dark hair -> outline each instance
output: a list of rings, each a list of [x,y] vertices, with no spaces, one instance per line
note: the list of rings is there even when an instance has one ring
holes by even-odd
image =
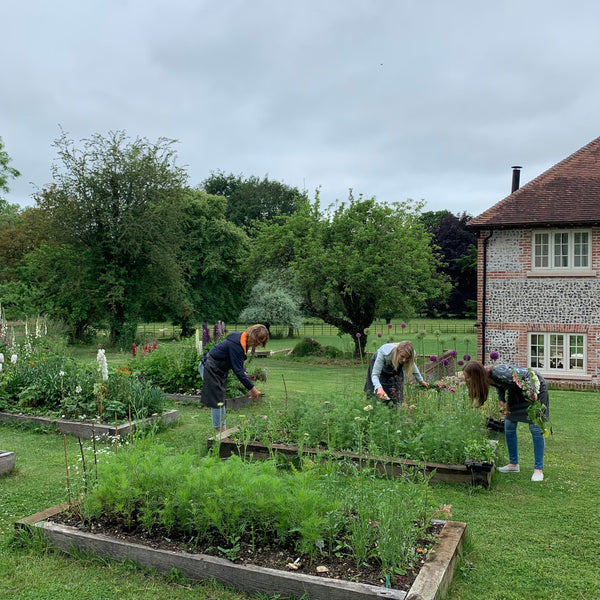
[[[469,361],[463,368],[463,373],[468,376],[465,379],[470,399],[476,402],[476,406],[480,407],[484,404],[488,397],[489,392],[490,380],[488,373],[484,366],[480,362],[474,361]]]

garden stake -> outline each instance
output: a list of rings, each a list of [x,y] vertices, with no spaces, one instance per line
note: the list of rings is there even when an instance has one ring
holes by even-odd
[[[129,412],[129,439],[131,445],[132,443],[132,427],[131,410],[131,406],[130,403],[128,408]]]
[[[68,493],[68,503],[70,507],[71,505],[71,494],[70,489],[69,472],[69,468],[67,456],[67,452],[66,435],[63,434],[64,448],[65,459],[66,471],[67,491]]]
[[[86,466],[83,448],[82,442],[80,437],[78,437],[78,441],[79,443],[82,462],[83,475],[84,485],[84,493],[87,494],[87,475]]]
[[[287,386],[286,386],[284,374],[282,372],[282,377],[285,393],[285,406],[287,412],[288,403],[288,399]]]
[[[118,454],[118,425],[117,414],[115,411],[115,454]]]
[[[93,422],[92,423],[92,436],[93,450],[95,469],[95,477],[96,481],[98,480],[97,463],[96,441],[95,434],[95,426]]]

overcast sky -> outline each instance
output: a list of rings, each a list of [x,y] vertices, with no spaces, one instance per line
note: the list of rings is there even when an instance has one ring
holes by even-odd
[[[5,0],[2,4],[0,27],[3,50],[0,98],[0,138],[21,177],[10,182],[9,202],[31,206],[34,192],[51,182],[51,165],[58,158],[53,144],[63,129],[76,144],[94,134],[123,130],[132,139],[175,138],[179,165],[186,168],[191,186],[197,186],[214,171],[270,178],[308,191],[311,198],[318,187],[324,205],[348,198],[348,189],[383,202],[424,199],[425,209],[479,214],[510,193],[511,165],[522,165],[522,185],[600,135],[600,1],[500,0],[167,0]]]

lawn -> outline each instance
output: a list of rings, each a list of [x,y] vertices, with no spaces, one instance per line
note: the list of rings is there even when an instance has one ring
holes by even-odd
[[[521,474],[494,474],[491,490],[448,484],[431,485],[438,504],[452,505],[453,519],[468,523],[468,543],[449,595],[450,600],[577,599],[600,598],[597,567],[600,563],[598,492],[600,482],[597,455],[600,432],[600,393],[550,391],[550,405],[554,434],[547,442],[544,483],[531,483],[532,459],[531,437],[526,426],[520,425]],[[0,480],[0,598],[68,600],[75,597],[95,600],[140,599],[183,599],[240,600],[247,597],[211,583],[200,584],[182,580],[175,572],[169,579],[144,570],[84,556],[68,557],[33,546],[22,548],[12,542],[13,523],[17,519],[67,500],[63,436],[0,424],[0,449],[16,452],[16,470]],[[316,365],[308,361],[276,357],[255,359],[255,364],[267,367],[270,379],[259,387],[266,397],[251,408],[228,414],[228,426],[237,424],[243,418],[277,409],[286,398],[291,402],[300,394],[314,394],[324,398],[355,391],[363,386],[367,364]],[[180,424],[157,434],[159,440],[175,452],[191,451],[200,456],[205,455],[207,438],[212,435],[209,410],[192,405],[179,405]],[[79,449],[77,439],[67,438],[67,454],[76,465]],[[75,469],[71,475],[71,486],[79,486]]]

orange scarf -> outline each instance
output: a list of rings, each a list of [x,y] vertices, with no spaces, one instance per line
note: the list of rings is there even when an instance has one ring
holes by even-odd
[[[241,335],[240,339],[240,343],[244,352],[245,356],[247,353],[247,333],[245,332],[244,331]]]

